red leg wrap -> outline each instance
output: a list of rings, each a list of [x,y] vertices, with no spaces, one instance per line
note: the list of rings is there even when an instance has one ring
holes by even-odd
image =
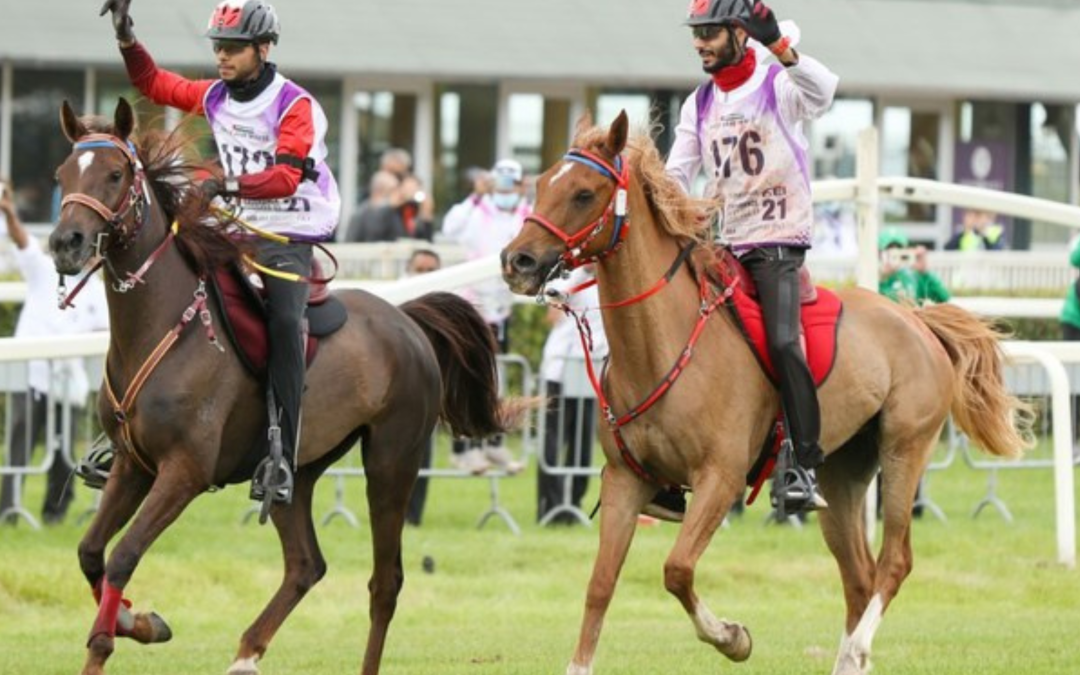
[[[92,628],[88,643],[99,635],[105,635],[111,638],[115,637],[117,618],[122,599],[122,589],[113,588],[106,580],[102,580],[98,615]]]

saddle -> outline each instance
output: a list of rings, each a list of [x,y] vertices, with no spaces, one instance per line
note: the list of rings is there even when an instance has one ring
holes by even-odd
[[[260,378],[265,374],[268,356],[268,346],[265,313],[264,287],[256,286],[238,266],[231,265],[216,270],[210,279],[213,296],[224,319],[225,331],[245,367],[254,376]],[[342,327],[347,319],[346,309],[339,299],[330,294],[326,284],[312,284],[304,321],[304,335],[306,347],[306,365],[310,366],[317,354],[319,339],[327,337]],[[312,277],[322,278],[321,265],[314,259]]]
[[[837,295],[827,289],[813,285],[809,272],[805,266],[800,269],[800,292],[803,350],[816,386],[820,387],[831,371],[836,358],[836,337],[842,310],[842,303]],[[734,292],[726,303],[739,328],[763,370],[773,384],[777,384],[776,375],[768,352],[762,313],[757,300],[756,288],[750,275],[734,255],[727,248],[718,250],[714,273],[724,286],[733,286]]]

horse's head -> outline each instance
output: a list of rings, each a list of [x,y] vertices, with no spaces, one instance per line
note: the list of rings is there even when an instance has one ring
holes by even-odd
[[[628,118],[623,110],[607,130],[593,127],[587,118],[579,124],[575,145],[560,162],[548,169],[537,181],[537,196],[533,215],[528,217],[520,233],[501,253],[503,277],[513,291],[520,294],[537,294],[559,264],[573,267],[602,256],[614,250],[625,234],[629,166],[622,154],[628,139]]]
[[[135,146],[129,139],[136,122],[130,103],[121,98],[117,106],[111,127],[78,118],[66,101],[61,108],[61,126],[66,136],[73,144],[73,151],[58,169],[56,175],[62,196],[60,216],[48,241],[57,269],[61,274],[77,274],[96,253],[103,253],[112,245],[125,246],[142,224],[148,190]]]

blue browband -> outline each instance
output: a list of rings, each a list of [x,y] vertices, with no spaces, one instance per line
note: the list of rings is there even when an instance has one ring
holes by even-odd
[[[617,174],[613,174],[608,166],[607,166],[575,152],[571,151],[564,155],[564,160],[577,162],[587,166],[599,172],[614,181],[619,182],[621,177]],[[622,168],[622,155],[615,157],[615,170],[621,174]]]
[[[613,225],[611,237],[605,251],[613,252],[625,235],[624,229],[627,224],[625,198],[626,187],[624,183],[623,170],[623,158],[621,154],[617,155],[614,160],[614,166],[596,160],[577,151],[571,150],[564,155],[564,159],[582,164],[600,173],[616,183],[616,195],[613,199],[615,219]],[[618,196],[619,191],[624,192],[622,197]]]

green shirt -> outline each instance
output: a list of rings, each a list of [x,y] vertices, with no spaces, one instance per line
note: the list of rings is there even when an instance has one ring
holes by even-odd
[[[1065,302],[1060,317],[1060,321],[1080,329],[1080,299],[1077,295],[1076,284],[1070,284],[1067,289],[1065,296]],[[1070,264],[1074,267],[1080,268],[1080,239],[1078,237],[1070,254]]]
[[[949,301],[951,295],[939,278],[931,272],[918,272],[908,268],[900,268],[884,279],[879,281],[879,293],[895,301],[907,299],[921,305],[928,301],[939,303]]]

